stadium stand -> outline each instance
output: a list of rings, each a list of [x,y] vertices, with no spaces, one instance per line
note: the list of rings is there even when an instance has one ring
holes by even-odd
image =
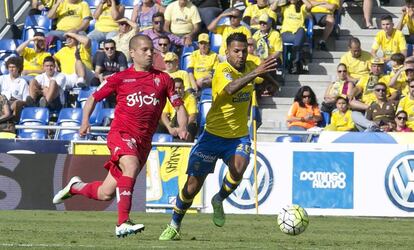
[[[80,126],[82,117],[82,109],[78,108],[63,108],[60,112],[58,117],[57,124],[57,125],[64,126]],[[79,134],[77,130],[61,129],[60,130],[56,130],[55,137],[55,139],[64,140],[70,140],[81,139]]]

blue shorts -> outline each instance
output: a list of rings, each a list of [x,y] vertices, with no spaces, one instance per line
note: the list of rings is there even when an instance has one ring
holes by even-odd
[[[248,161],[250,160],[250,148],[251,144],[249,135],[238,138],[225,138],[210,134],[206,130],[200,135],[199,139],[191,151],[188,165],[187,174],[193,176],[204,176],[214,172],[214,168],[217,160],[220,158],[227,164],[234,155],[240,155]]]
[[[314,21],[315,24],[319,26],[324,27],[326,24],[326,18],[327,14],[325,13],[312,13]]]

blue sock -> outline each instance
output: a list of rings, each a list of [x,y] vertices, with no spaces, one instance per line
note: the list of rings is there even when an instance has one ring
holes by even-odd
[[[174,210],[173,212],[172,219],[170,225],[177,229],[179,229],[180,228],[181,222],[186,213],[187,209],[191,207],[193,200],[194,199],[187,199],[183,197],[182,192],[180,192],[180,193],[176,198],[176,203],[173,209]]]
[[[226,175],[223,179],[223,182],[220,190],[214,197],[215,200],[221,202],[225,199],[237,188],[241,181],[242,180],[237,181],[232,178],[229,171]]]

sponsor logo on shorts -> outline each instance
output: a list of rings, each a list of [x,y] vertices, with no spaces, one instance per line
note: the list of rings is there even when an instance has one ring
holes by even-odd
[[[410,212],[414,212],[414,151],[408,151],[402,153],[398,155],[392,160],[387,169],[385,177],[385,187],[389,198],[393,204],[402,210]]]
[[[155,106],[159,104],[160,100],[159,99],[155,97],[155,93],[154,93],[147,95],[143,95],[141,91],[137,92],[139,93],[134,93],[129,95],[126,97],[127,101],[127,105],[130,107],[132,107],[136,105],[138,105],[138,107],[142,107],[144,105],[151,105]]]
[[[254,167],[254,163],[252,159],[243,175],[243,179],[237,188],[226,200],[233,206],[240,209],[251,209],[255,208],[255,188]],[[267,200],[270,195],[272,191],[273,186],[274,178],[272,167],[270,163],[267,158],[263,155],[257,151],[257,168],[258,204],[261,205]],[[228,170],[227,166],[223,163],[220,169],[219,176],[219,180],[221,186],[222,182],[225,175]],[[250,157],[253,157],[252,153]]]
[[[217,157],[216,155],[210,155],[202,154],[204,153],[197,151],[199,152],[195,152],[194,155],[198,156],[199,158],[203,159],[204,162],[208,163],[212,163],[216,161]]]

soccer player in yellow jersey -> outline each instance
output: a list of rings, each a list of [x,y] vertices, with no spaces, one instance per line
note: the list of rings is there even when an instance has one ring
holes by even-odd
[[[193,199],[200,190],[208,174],[213,172],[216,161],[220,158],[228,165],[229,171],[224,178],[221,189],[211,200],[214,212],[213,221],[216,226],[223,227],[225,220],[222,202],[235,190],[241,181],[250,159],[250,138],[247,123],[248,119],[247,115],[254,87],[252,81],[259,76],[276,69],[276,58],[270,57],[257,66],[246,61],[247,55],[247,39],[245,35],[240,33],[233,33],[226,40],[227,46],[226,55],[227,61],[219,64],[213,76],[212,89],[213,103],[206,119],[206,128],[191,151],[187,171],[188,177],[184,187],[177,196],[173,214],[171,222],[160,236],[158,240],[176,240],[180,238],[180,226],[187,209],[191,206]]]
[[[383,59],[386,64],[386,70],[387,72],[391,71],[392,67],[389,61],[392,54],[397,53],[402,53],[405,57],[407,54],[406,43],[404,35],[401,31],[394,28],[394,24],[391,15],[385,15],[381,17],[381,26],[382,30],[378,32],[375,38],[374,42],[372,46],[371,53],[373,57],[377,57],[377,53],[380,48],[383,55]]]

